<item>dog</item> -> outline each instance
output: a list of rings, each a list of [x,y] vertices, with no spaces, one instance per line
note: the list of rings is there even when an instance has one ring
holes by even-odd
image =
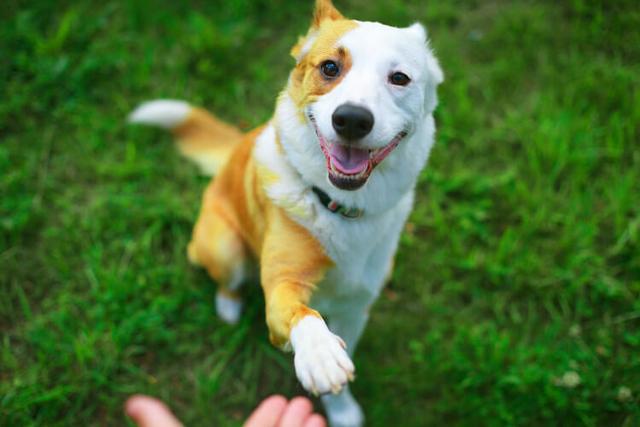
[[[218,285],[216,307],[219,317],[232,324],[238,321],[242,307],[239,290],[255,260],[259,263],[270,340],[276,347],[293,351],[296,376],[307,391],[321,395],[331,426],[361,426],[364,421],[363,412],[348,390],[348,382],[354,379],[354,367],[351,358],[368,319],[370,309],[390,275],[400,235],[412,207],[417,176],[425,166],[434,141],[435,125],[432,114],[437,104],[437,87],[443,80],[443,73],[429,45],[424,27],[419,22],[404,29],[345,18],[329,0],[317,0],[309,32],[298,40],[291,53],[296,61],[284,90],[277,99],[275,114],[268,123],[246,134],[210,114],[183,101],[159,100],[144,103],[131,113],[130,122],[166,127],[175,134],[179,151],[215,177],[206,188],[187,254],[191,263],[204,267]]]

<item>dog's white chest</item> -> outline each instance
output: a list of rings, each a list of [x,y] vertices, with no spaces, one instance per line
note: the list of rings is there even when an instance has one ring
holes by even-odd
[[[409,192],[398,204],[387,212],[371,218],[349,219],[344,218],[327,210],[319,204],[315,206],[316,214],[313,221],[307,221],[303,223],[320,242],[329,256],[336,265],[329,270],[324,280],[319,284],[311,302],[312,306],[322,312],[331,311],[345,304],[373,302],[379,293],[390,270],[402,228],[412,207],[413,195]]]
[[[389,209],[375,214],[365,211],[361,218],[350,219],[330,211],[319,201],[317,196],[290,165],[283,154],[276,147],[275,127],[269,125],[257,139],[254,154],[260,168],[267,170],[269,175],[277,177],[265,189],[270,198],[289,213],[294,220],[304,226],[321,244],[335,265],[329,271],[313,295],[312,306],[322,312],[331,310],[342,304],[350,304],[350,301],[371,302],[376,298],[391,267],[392,259],[396,250],[400,233],[413,205],[413,191],[409,191],[399,199],[395,198]],[[383,191],[377,197],[389,197]]]

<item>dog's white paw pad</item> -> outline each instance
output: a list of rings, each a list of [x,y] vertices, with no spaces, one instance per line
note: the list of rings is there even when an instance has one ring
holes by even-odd
[[[219,292],[216,296],[216,311],[219,317],[225,322],[229,324],[236,324],[239,320],[242,311],[243,305],[242,301],[237,299],[232,298]]]
[[[314,316],[306,316],[295,325],[291,332],[290,340],[295,353],[294,362],[296,373],[298,378],[305,389],[315,394],[331,393],[338,393],[347,382],[353,380],[355,368],[345,350],[345,345],[342,339],[331,332],[322,319]]]

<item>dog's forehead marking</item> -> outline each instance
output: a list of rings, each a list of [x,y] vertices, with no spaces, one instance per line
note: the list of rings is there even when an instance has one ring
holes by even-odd
[[[310,49],[309,55],[316,56],[326,54],[327,51],[336,48],[339,40],[345,35],[358,27],[360,23],[354,20],[345,20],[329,21],[328,20],[322,22],[316,34],[317,35]]]
[[[351,31],[358,27],[359,22],[351,20],[322,21],[320,26],[316,32],[307,36],[311,38],[311,47],[303,46],[302,50],[308,49],[307,53],[302,56],[291,74],[289,93],[297,105],[301,108],[334,88],[348,72],[351,65],[351,56],[347,49],[339,46],[338,40]],[[331,80],[324,79],[318,70],[319,65],[324,61],[329,59],[339,62],[341,66],[341,74],[338,78]],[[309,43],[309,39],[305,44]]]

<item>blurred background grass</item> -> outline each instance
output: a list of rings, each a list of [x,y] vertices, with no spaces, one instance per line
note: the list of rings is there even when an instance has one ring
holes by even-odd
[[[437,113],[438,139],[429,167],[420,178],[416,208],[404,234],[392,283],[378,302],[355,359],[359,375],[353,386],[372,426],[477,425],[640,425],[640,97],[640,12],[636,1],[445,1],[341,0],[336,4],[347,16],[405,26],[419,19],[427,25],[446,76]],[[4,425],[123,425],[122,404],[127,395],[140,391],[166,399],[188,426],[238,425],[261,397],[277,392],[290,396],[302,392],[295,380],[290,356],[279,353],[268,344],[260,292],[250,291],[247,312],[239,326],[230,328],[216,319],[213,307],[214,288],[205,274],[188,266],[184,253],[206,180],[174,153],[169,136],[153,130],[125,126],[125,115],[140,101],[159,97],[184,98],[248,129],[267,120],[293,61],[287,52],[309,21],[312,1],[279,0],[80,2],[7,0],[0,10],[0,305],[0,423]]]

